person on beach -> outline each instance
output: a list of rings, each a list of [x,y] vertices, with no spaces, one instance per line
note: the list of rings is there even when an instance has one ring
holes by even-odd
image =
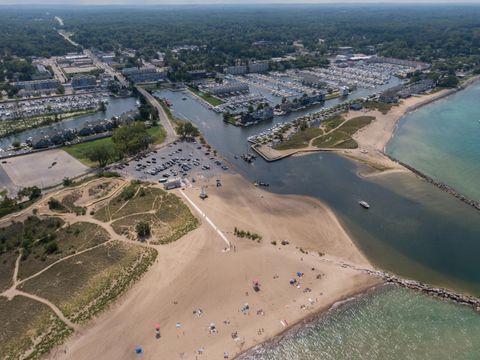
[[[224,354],[224,359],[228,359],[229,357],[228,352],[225,351]]]

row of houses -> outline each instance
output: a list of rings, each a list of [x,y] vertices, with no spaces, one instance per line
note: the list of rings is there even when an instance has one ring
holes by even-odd
[[[320,90],[313,94],[309,95],[305,95],[297,99],[297,98],[292,101],[287,100],[283,102],[279,105],[281,111],[285,113],[289,113],[311,105],[323,102],[326,98],[327,92],[324,90]]]
[[[34,137],[27,139],[27,144],[34,149],[43,149],[55,146],[64,145],[74,140],[78,137],[85,137],[93,135],[105,133],[111,131],[120,124],[115,120],[99,120],[97,121],[89,122],[79,129],[66,129],[53,131]]]
[[[397,103],[401,99],[405,99],[410,97],[416,94],[423,94],[433,89],[436,85],[434,81],[430,79],[425,79],[414,83],[405,85],[403,84],[396,86],[385,91],[379,95],[379,101],[386,103]]]
[[[114,117],[109,120],[107,119],[87,122],[79,129],[70,129],[54,130],[50,132],[44,133],[38,136],[27,139],[27,144],[34,149],[43,149],[55,146],[65,145],[73,141],[79,137],[86,137],[103,134],[110,132],[121,125],[133,122],[138,114],[138,111],[131,111],[122,114],[120,117]]]

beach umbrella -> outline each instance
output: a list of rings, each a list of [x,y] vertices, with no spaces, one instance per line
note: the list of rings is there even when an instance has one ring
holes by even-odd
[[[138,357],[139,356],[143,355],[144,351],[142,347],[141,346],[137,346],[135,349],[135,353]]]
[[[253,284],[258,285],[259,284],[259,280],[256,278],[254,279],[253,280]]]
[[[298,272],[296,273],[298,277],[304,276],[303,275],[303,273],[302,272]]]
[[[155,330],[160,330],[160,324],[155,324]]]
[[[290,284],[294,285],[293,284],[297,281],[294,279],[290,279],[289,283],[290,281]]]

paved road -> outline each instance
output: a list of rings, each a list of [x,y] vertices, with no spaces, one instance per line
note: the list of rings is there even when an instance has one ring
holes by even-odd
[[[135,88],[146,98],[148,102],[158,110],[161,125],[166,129],[167,135],[165,141],[166,144],[173,142],[177,139],[177,135],[174,127],[171,123],[168,117],[163,108],[155,97],[153,96],[147,91],[139,86]]]

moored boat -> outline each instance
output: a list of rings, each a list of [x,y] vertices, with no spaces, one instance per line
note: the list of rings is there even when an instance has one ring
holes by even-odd
[[[367,202],[362,200],[363,201],[359,201],[359,204],[366,209],[369,209],[370,207],[370,206]]]

